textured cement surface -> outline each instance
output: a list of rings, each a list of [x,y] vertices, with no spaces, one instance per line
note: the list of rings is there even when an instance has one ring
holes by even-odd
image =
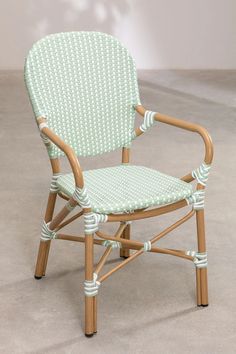
[[[204,309],[195,307],[195,272],[192,264],[173,257],[151,254],[145,254],[114,275],[102,285],[99,293],[98,334],[90,339],[85,338],[83,332],[83,308],[84,302],[82,289],[84,256],[83,245],[58,240],[53,242],[46,277],[39,281],[34,280],[33,275],[41,225],[50,179],[50,169],[45,150],[39,138],[24,87],[22,73],[4,72],[0,74],[0,159],[1,177],[0,232],[0,353],[74,353],[161,353],[201,353],[208,354],[221,353],[228,354],[236,352],[236,315],[235,198],[236,189],[235,184],[236,171],[235,162],[236,134],[235,95],[236,72],[180,72],[140,72],[140,85],[142,101],[148,108],[203,124],[211,133],[215,146],[215,159],[207,190],[206,213],[206,226],[209,257],[209,284],[210,306]],[[160,125],[133,143],[132,162],[152,167],[176,176],[182,176],[199,165],[203,156],[202,142],[197,136],[173,128]],[[144,241],[178,218],[182,211],[174,214],[133,223],[133,237]],[[159,242],[161,246],[177,248],[196,248],[195,222],[192,220]],[[82,159],[81,164],[84,169],[117,164],[120,160],[120,154],[116,152],[98,158]],[[115,250],[106,269],[118,263],[118,254]],[[81,232],[81,225],[79,221],[68,229],[72,232]],[[102,250],[96,248],[96,261]],[[104,228],[111,231],[114,226],[108,225]]]

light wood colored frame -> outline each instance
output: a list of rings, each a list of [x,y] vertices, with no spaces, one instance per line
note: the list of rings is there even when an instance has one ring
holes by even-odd
[[[119,227],[114,236],[108,235],[103,232],[98,231],[94,234],[83,236],[66,235],[58,231],[84,214],[92,210],[89,208],[84,208],[75,215],[66,219],[70,212],[66,206],[54,217],[53,216],[57,195],[71,203],[74,207],[77,203],[73,198],[69,198],[62,193],[55,193],[50,191],[44,220],[48,223],[51,230],[57,230],[57,239],[74,241],[85,243],[85,280],[93,280],[93,272],[99,275],[108,257],[112,250],[111,246],[108,246],[94,269],[93,249],[95,245],[102,245],[104,240],[119,241],[122,246],[120,252],[120,256],[125,258],[120,264],[98,278],[100,284],[115,272],[122,268],[144,252],[142,242],[130,239],[130,226],[127,221],[137,220],[162,215],[187,206],[186,199],[172,204],[148,210],[137,210],[130,214],[112,214],[108,215],[108,222],[119,222]],[[192,210],[175,223],[164,230],[159,234],[153,237],[150,241],[152,245],[150,252],[166,254],[192,261],[194,257],[186,255],[184,250],[165,249],[153,246],[153,244],[188,220],[194,215],[196,215],[198,252],[206,252],[204,217],[204,210]],[[213,145],[210,137],[206,129],[196,124],[191,123],[162,114],[158,113],[154,116],[156,121],[199,134],[203,140],[205,147],[205,151],[204,162],[209,165],[212,161],[213,157]],[[84,184],[83,177],[83,173],[77,157],[72,148],[63,141],[52,131],[47,127],[43,127],[42,132],[49,140],[61,149],[66,155],[71,167],[74,177],[76,187],[83,188]],[[92,297],[85,296],[85,334],[91,337],[97,330],[97,303],[96,296]],[[196,282],[197,306],[208,306],[207,274],[207,268],[196,268]],[[35,278],[39,279],[45,275],[51,241],[41,241],[40,242],[35,274]],[[53,174],[60,172],[60,163],[58,159],[50,159]],[[127,163],[130,158],[130,149],[122,148],[122,162]],[[189,183],[193,181],[192,173],[188,173],[180,179]],[[136,111],[142,116],[144,116],[146,109],[141,105],[136,107]],[[138,127],[135,132],[137,137],[143,133]],[[41,116],[38,120],[39,124],[45,122],[45,118]],[[197,189],[204,189],[204,186],[198,183]],[[134,250],[131,255],[130,250]]]

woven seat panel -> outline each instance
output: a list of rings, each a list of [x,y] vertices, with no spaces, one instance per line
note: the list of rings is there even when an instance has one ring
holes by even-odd
[[[100,169],[84,171],[84,179],[91,205],[94,212],[109,214],[109,213],[128,212],[138,209],[169,204],[184,199],[192,194],[193,190],[191,185],[174,177],[166,175],[155,170],[141,166],[129,165],[118,166]],[[57,181],[57,185],[62,192],[69,196],[73,194],[75,188],[74,179],[72,174],[66,174],[59,177]]]
[[[48,126],[60,137],[73,148],[78,156],[92,156],[114,150],[120,147],[129,145],[132,139],[135,114],[134,106],[140,104],[135,64],[128,52],[117,39],[107,34],[96,32],[66,32],[49,35],[35,43],[29,53],[25,65],[25,81],[36,118],[42,116],[46,117]],[[50,157],[54,158],[65,155],[54,144],[48,151]]]

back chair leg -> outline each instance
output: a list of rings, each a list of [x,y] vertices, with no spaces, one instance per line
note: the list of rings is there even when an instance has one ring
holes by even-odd
[[[128,223],[127,225],[123,232],[121,237],[128,240],[130,239],[131,227],[130,223],[129,225]],[[120,251],[120,257],[127,258],[130,256],[130,250],[126,248],[121,248]]]
[[[97,330],[96,319],[97,317],[95,311],[96,313],[96,301],[95,296],[91,296],[90,294],[85,294],[85,334],[87,337],[91,337]],[[85,281],[91,284],[94,280],[93,275],[93,245],[94,247],[93,240],[93,234],[89,235],[85,235]]]
[[[208,306],[208,287],[207,272],[207,268],[196,268],[197,288],[197,302],[198,306]],[[202,253],[206,252],[205,229],[204,216],[204,209],[200,210],[197,210],[196,213],[197,231],[198,241],[198,253]]]
[[[35,272],[35,277],[36,279],[40,279],[45,275],[46,271],[47,263],[50,247],[51,241],[42,241],[41,239],[39,247],[37,260]],[[50,192],[49,194],[47,206],[45,215],[45,219],[46,223],[50,222],[52,219],[55,207],[56,199],[57,194],[55,193]]]

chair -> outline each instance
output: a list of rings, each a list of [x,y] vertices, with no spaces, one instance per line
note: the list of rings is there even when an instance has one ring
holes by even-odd
[[[210,136],[203,127],[159,113],[147,110],[140,104],[135,65],[127,50],[112,36],[97,32],[69,32],[49,35],[34,44],[25,62],[25,81],[42,140],[46,147],[52,169],[52,178],[45,216],[43,223],[35,273],[35,278],[40,279],[45,275],[51,240],[60,239],[85,243],[85,279],[84,283],[85,303],[85,336],[91,336],[97,332],[97,296],[99,288],[108,277],[145,252],[152,252],[175,256],[193,262],[196,268],[196,280],[197,306],[208,306],[207,271],[207,257],[204,226],[204,208],[205,188],[209,173],[213,156],[213,148]],[[179,179],[149,168],[130,164],[130,150],[132,141],[160,122],[201,135],[205,146],[204,162],[192,172]],[[184,207],[190,208],[185,216],[148,241],[140,242],[130,238],[131,222],[161,215]],[[161,248],[153,245],[170,232],[191,218],[196,214],[198,249],[194,251]],[[82,171],[78,159],[79,155],[84,157],[98,155],[122,148],[122,163],[118,166]],[[84,235],[78,236],[63,234],[61,229],[81,216],[84,221]],[[110,253],[116,248],[120,249],[121,262],[111,270],[101,275],[101,271]],[[118,228],[113,236],[101,231],[101,223],[118,222]],[[73,171],[69,174],[62,174],[60,167],[61,156],[66,156]],[[105,250],[98,263],[94,265],[93,253],[95,245],[102,246]],[[55,216],[53,215],[57,196],[65,199],[65,207]],[[142,125],[134,130],[135,111],[143,117]],[[196,180],[196,187],[189,183]],[[75,208],[80,209],[69,216]]]

